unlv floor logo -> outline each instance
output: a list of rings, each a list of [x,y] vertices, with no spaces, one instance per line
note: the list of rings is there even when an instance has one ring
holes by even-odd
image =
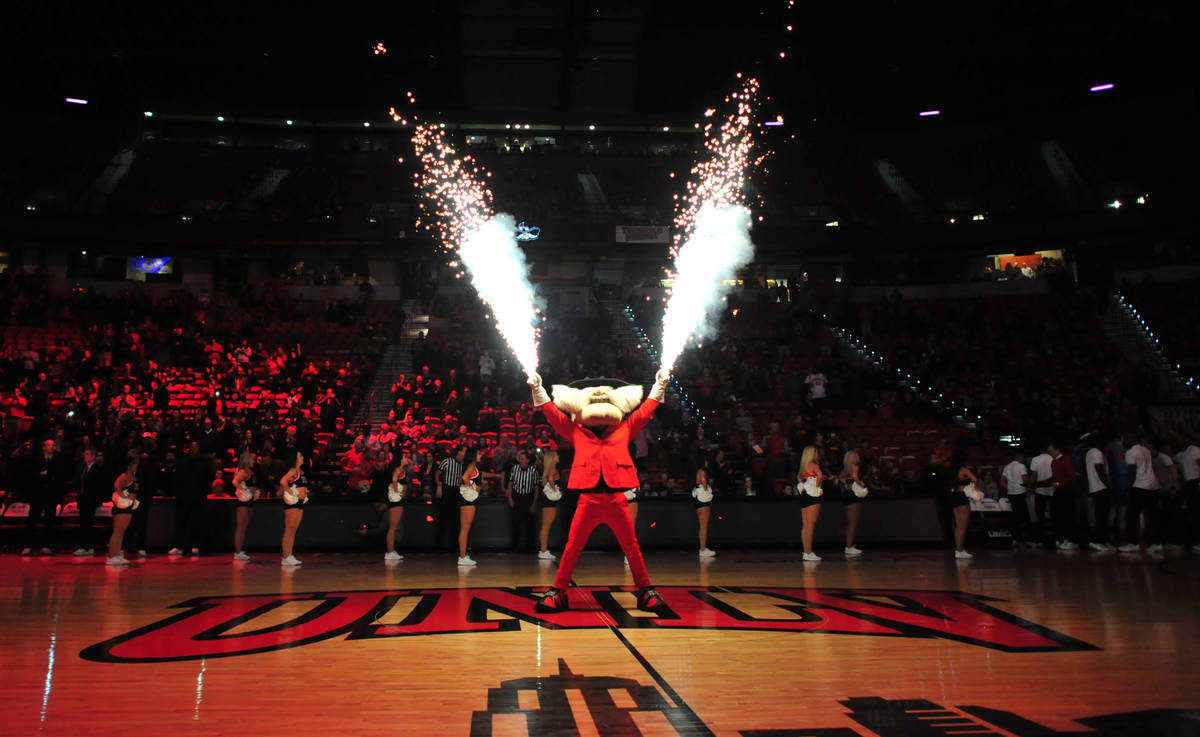
[[[497,720],[514,718],[523,722],[524,732],[532,737],[548,737],[594,733],[602,737],[641,737],[648,732],[693,737],[712,737],[713,731],[668,688],[674,706],[655,688],[632,679],[574,674],[560,658],[558,675],[510,680],[488,690],[487,710],[472,713],[470,737],[491,737],[498,731]],[[763,730],[739,729],[741,737],[863,737],[867,734],[880,737],[936,737],[940,735],[999,735],[996,727],[1018,737],[1081,737],[1130,737],[1134,735],[1200,735],[1200,725],[1187,710],[1150,710],[1077,719],[1092,731],[1056,731],[1007,711],[977,706],[959,706],[952,709],[926,700],[888,700],[877,697],[858,697],[837,702],[848,709],[847,718],[871,731],[862,733],[850,727],[830,726]]]
[[[487,711],[472,713],[470,737],[493,737],[495,717],[502,716],[523,719],[529,737],[589,734],[581,729],[580,720],[589,720],[600,737],[642,737],[635,715],[657,716],[665,720],[677,734],[692,737],[711,734],[706,725],[684,704],[670,705],[657,688],[626,678],[573,674],[563,660],[559,659],[559,676],[533,677],[505,681],[499,688],[488,689]],[[577,694],[580,708],[572,708],[571,693]],[[657,729],[657,733],[668,734],[665,730]]]
[[[105,662],[157,662],[244,655],[304,645],[343,636],[347,639],[371,639],[453,633],[510,631],[532,626],[556,629],[642,628],[675,629],[707,629],[941,638],[1008,652],[1091,650],[1096,647],[990,606],[991,598],[957,591],[760,587],[657,587],[670,610],[651,617],[635,616],[618,600],[617,593],[633,591],[630,587],[579,587],[570,590],[571,610],[550,615],[533,610],[542,590],[528,587],[325,592],[197,598],[176,606],[186,611],[82,650],[83,659]],[[253,622],[292,602],[312,603],[310,608],[294,618],[255,628]],[[397,623],[381,623],[394,610],[407,613]]]

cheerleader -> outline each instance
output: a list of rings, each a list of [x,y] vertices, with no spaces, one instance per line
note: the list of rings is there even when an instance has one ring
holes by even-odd
[[[254,473],[254,467],[257,460],[256,456],[248,450],[244,450],[239,458],[237,469],[232,481],[235,494],[235,525],[234,544],[235,550],[234,561],[250,561],[250,556],[244,551],[244,542],[247,530],[252,517],[254,501],[261,495]]]
[[[282,494],[284,507],[284,528],[281,543],[282,556],[281,566],[299,566],[302,562],[294,557],[293,550],[296,533],[302,518],[304,505],[308,502],[309,492],[305,475],[301,469],[304,462],[304,455],[297,449],[293,454],[291,467],[280,480],[280,489]]]
[[[861,557],[862,551],[855,546],[854,541],[862,510],[861,501],[867,494],[867,488],[861,483],[860,472],[860,453],[855,449],[849,449],[843,457],[843,467],[841,476],[842,490],[842,498],[846,520],[846,531],[844,552],[847,557]]]
[[[960,449],[953,452],[950,468],[956,469],[955,482],[951,485],[948,495],[948,505],[952,512],[954,528],[955,559],[970,559],[974,556],[965,550],[965,539],[969,522],[970,502],[973,498],[977,501],[983,497],[977,486],[978,480],[974,472],[965,465],[965,454]]]
[[[540,548],[537,557],[541,560],[553,561],[557,557],[548,550],[549,533],[557,512],[557,506],[563,495],[559,483],[558,455],[556,451],[548,450],[542,454],[543,469],[542,473],[543,487],[542,492],[535,502],[535,507],[541,505],[541,525],[539,535]]]
[[[819,498],[822,493],[822,487],[824,476],[819,464],[819,452],[815,446],[807,446],[803,451],[797,478],[798,485],[797,489],[802,509],[802,543],[804,551],[803,561],[821,561],[820,557],[813,552],[813,537],[820,509]]]
[[[400,461],[392,470],[387,488],[387,502],[388,525],[386,535],[386,542],[387,550],[384,557],[384,561],[402,561],[404,557],[395,550],[395,536],[402,520],[403,504],[407,489],[407,478],[412,461],[408,451],[404,451]]]
[[[108,548],[107,566],[122,567],[130,565],[123,555],[123,538],[131,522],[134,510],[139,506],[137,476],[139,465],[139,456],[135,453],[129,459],[126,469],[114,482],[114,487],[112,511],[113,529]]]
[[[474,448],[469,448],[464,457],[464,471],[461,478],[460,495],[460,528],[458,538],[459,557],[457,562],[458,566],[473,566],[477,563],[467,555],[467,543],[470,530],[475,514],[475,507],[479,494],[479,488],[476,481],[479,477],[501,479],[504,475],[495,473],[481,471],[477,465],[478,450]]]
[[[698,520],[699,556],[703,558],[715,557],[715,552],[707,547],[707,540],[712,501],[715,490],[712,485],[708,475],[709,463],[706,456],[701,467],[697,470],[696,479],[696,485],[692,493],[695,500],[696,511]]]

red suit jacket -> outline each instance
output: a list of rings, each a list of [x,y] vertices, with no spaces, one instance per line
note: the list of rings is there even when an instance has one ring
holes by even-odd
[[[649,422],[659,402],[653,399],[647,399],[619,424],[599,434],[572,420],[550,401],[538,407],[558,434],[574,446],[575,452],[567,489],[583,490],[595,487],[602,478],[609,487],[615,489],[639,488],[640,482],[628,448],[633,437]]]

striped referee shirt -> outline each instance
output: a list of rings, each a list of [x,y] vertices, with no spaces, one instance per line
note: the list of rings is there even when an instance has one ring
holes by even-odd
[[[532,464],[523,468],[519,463],[513,466],[509,472],[509,481],[515,494],[525,495],[535,493],[538,489],[541,478],[541,472]]]
[[[441,472],[441,476],[442,484],[456,488],[462,484],[462,477],[465,470],[464,464],[452,456],[443,459],[440,463],[438,467]]]

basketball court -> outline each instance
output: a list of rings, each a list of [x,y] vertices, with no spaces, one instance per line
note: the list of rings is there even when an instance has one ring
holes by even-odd
[[[106,568],[102,559],[0,557],[0,701],[7,735],[363,735],[564,736],[709,735],[753,737],[963,735],[1200,735],[1200,561],[1196,557],[989,551],[957,562],[944,549],[924,548],[870,549],[857,561],[830,552],[820,563],[802,563],[796,549],[724,549],[707,561],[685,552],[649,552],[647,564],[671,611],[657,616],[635,610],[632,582],[619,552],[585,552],[576,571],[569,613],[535,614],[536,595],[550,585],[556,568],[529,555],[479,554],[477,568],[458,569],[448,555],[414,554],[387,566],[376,554],[304,554],[301,569],[280,568],[277,555],[258,554],[250,563],[234,564],[227,556],[173,559],[156,555],[127,569]]]

